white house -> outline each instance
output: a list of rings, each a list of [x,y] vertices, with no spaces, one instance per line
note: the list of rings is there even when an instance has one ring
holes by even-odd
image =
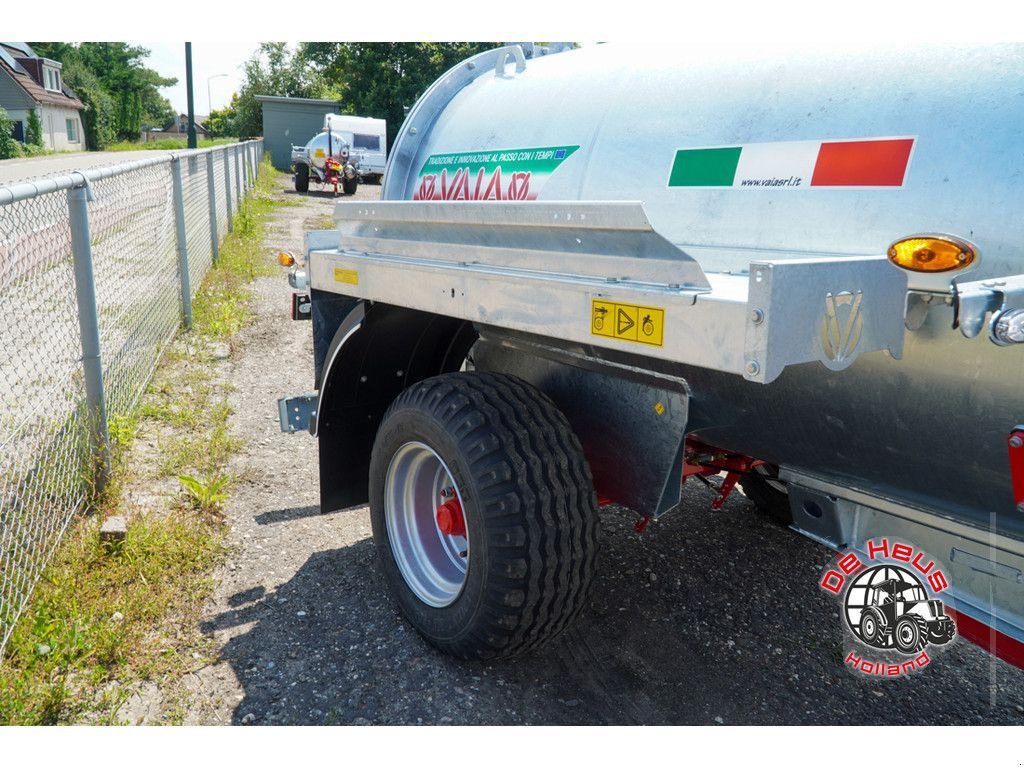
[[[14,122],[13,136],[20,141],[24,141],[30,110],[36,110],[41,121],[43,145],[52,150],[86,150],[82,128],[81,111],[84,106],[71,89],[63,83],[60,62],[40,57],[25,43],[0,43],[0,105]]]

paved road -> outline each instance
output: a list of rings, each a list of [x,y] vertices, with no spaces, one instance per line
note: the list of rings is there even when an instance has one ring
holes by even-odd
[[[66,174],[72,171],[119,164],[169,154],[170,150],[140,150],[128,152],[91,152],[60,154],[31,158],[23,158],[0,161],[0,186],[41,177]]]

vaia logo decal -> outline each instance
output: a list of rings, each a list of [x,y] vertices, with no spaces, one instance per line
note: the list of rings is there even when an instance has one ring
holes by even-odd
[[[419,181],[412,200],[439,201],[523,201],[536,199],[541,187],[561,164],[579,149],[578,145],[430,155],[419,172]]]
[[[955,622],[946,613],[944,603],[936,597],[949,588],[948,579],[932,558],[907,544],[883,538],[879,541],[868,541],[866,547],[867,557],[852,551],[840,556],[834,568],[828,570],[820,582],[821,588],[841,598],[845,624],[859,646],[845,656],[845,665],[860,674],[878,677],[898,677],[910,674],[929,665],[936,649],[949,643],[956,634]]]

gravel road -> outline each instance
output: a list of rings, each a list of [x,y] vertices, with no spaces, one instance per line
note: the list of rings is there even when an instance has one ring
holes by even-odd
[[[905,680],[864,680],[845,670],[837,604],[816,586],[822,569],[834,557],[829,550],[764,520],[738,492],[719,513],[710,510],[711,491],[695,482],[687,488],[685,507],[637,535],[631,513],[613,506],[602,510],[602,553],[591,605],[575,627],[543,650],[513,661],[493,664],[455,662],[434,652],[398,615],[378,568],[366,508],[323,515],[318,507],[316,442],[305,434],[282,435],[277,426],[276,397],[313,389],[311,327],[289,320],[290,291],[283,276],[257,280],[256,321],[242,333],[233,357],[232,431],[246,443],[230,470],[242,476],[227,506],[233,555],[221,572],[203,624],[220,649],[219,660],[196,673],[190,684],[195,697],[185,722],[192,724],[927,724],[1024,724],[1024,674],[959,640],[923,671]],[[282,194],[299,205],[278,210],[267,239],[268,259],[278,247],[301,251],[303,229],[322,226],[333,205],[329,196],[297,196],[282,187]],[[380,187],[360,187],[358,197],[375,198]]]

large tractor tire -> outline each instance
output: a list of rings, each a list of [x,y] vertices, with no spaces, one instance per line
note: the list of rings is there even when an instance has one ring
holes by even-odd
[[[308,192],[309,186],[309,166],[302,164],[296,165],[294,185],[296,192],[303,193]]]
[[[883,617],[874,609],[868,608],[862,614],[859,626],[861,637],[866,644],[876,647],[884,647],[886,634]]]
[[[373,535],[386,578],[403,614],[429,643],[462,660],[507,657],[529,651],[563,631],[583,609],[595,568],[598,546],[598,507],[590,472],[580,444],[564,416],[546,396],[528,384],[512,376],[473,372],[448,374],[428,379],[407,389],[391,405],[378,430],[371,457],[369,497]]]
[[[904,654],[914,654],[924,649],[927,644],[927,626],[925,621],[918,616],[907,614],[896,621],[893,631],[893,636],[897,650]]]

